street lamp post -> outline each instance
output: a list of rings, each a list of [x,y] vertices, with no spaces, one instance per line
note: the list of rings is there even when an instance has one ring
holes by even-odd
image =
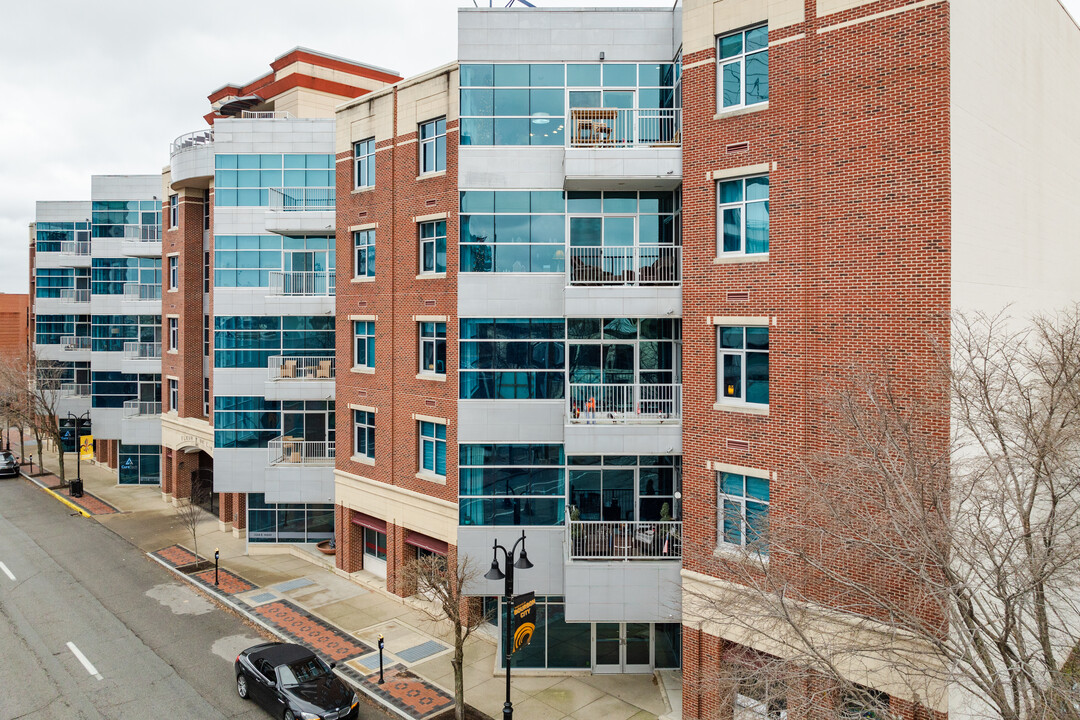
[[[76,466],[77,472],[76,485],[71,488],[70,493],[73,497],[81,497],[83,493],[81,477],[81,447],[79,430],[80,428],[80,422],[84,420],[90,421],[90,413],[89,411],[77,416],[70,411],[67,416],[74,421],[75,425]],[[63,453],[63,447],[61,447],[59,452]]]
[[[483,576],[489,580],[504,579],[504,601],[506,605],[504,652],[506,667],[506,693],[503,711],[503,720],[513,720],[513,709],[511,699],[511,658],[513,647],[513,587],[514,569],[528,569],[533,567],[527,556],[525,545],[525,530],[509,551],[495,540],[493,544],[493,558],[490,570]],[[506,569],[505,575],[500,569],[497,555],[501,549]],[[518,559],[514,560],[514,555],[520,543],[521,549]]]

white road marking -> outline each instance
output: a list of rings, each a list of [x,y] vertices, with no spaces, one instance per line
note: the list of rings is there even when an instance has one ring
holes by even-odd
[[[102,675],[98,672],[94,666],[78,648],[71,642],[67,642],[66,645],[89,673],[97,679],[102,680]]]
[[[16,577],[15,577],[4,563],[0,561],[0,570],[2,570],[4,574],[8,576],[11,581],[16,581]]]

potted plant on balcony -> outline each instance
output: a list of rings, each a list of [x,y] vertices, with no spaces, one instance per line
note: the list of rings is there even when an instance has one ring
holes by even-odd
[[[336,555],[336,543],[334,538],[333,538],[317,543],[316,548],[322,553],[326,555]]]
[[[571,523],[570,530],[573,556],[579,556],[584,553],[585,545],[585,532],[583,527],[579,523],[581,516],[579,508],[575,505],[569,506],[569,516]]]
[[[674,524],[674,518],[672,517],[669,503],[665,502],[661,508],[661,520],[664,530],[660,533],[662,545],[662,553],[666,555],[677,555],[681,553],[681,538],[678,525]]]

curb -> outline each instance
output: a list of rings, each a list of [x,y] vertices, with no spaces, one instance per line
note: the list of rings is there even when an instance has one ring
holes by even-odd
[[[216,601],[226,606],[249,621],[257,625],[275,637],[287,642],[287,638],[280,634],[275,628],[222,594],[211,591],[160,559],[149,552],[145,552],[147,556],[198,590],[208,594]],[[355,690],[403,720],[417,720],[414,716],[405,713],[396,707],[370,692],[366,687],[356,685],[346,676],[334,669],[337,677]]]
[[[50,495],[78,513],[87,518],[92,517],[91,514],[54,491],[32,477],[20,471],[20,475],[35,485],[44,492]]]

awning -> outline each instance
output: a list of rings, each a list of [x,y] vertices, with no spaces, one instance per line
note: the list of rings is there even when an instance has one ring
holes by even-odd
[[[351,516],[351,522],[362,527],[386,534],[387,532],[387,523],[383,520],[356,511],[352,511]]]
[[[238,116],[242,111],[264,102],[264,99],[257,95],[251,95],[232,99],[220,105],[215,111],[222,116]]]
[[[448,555],[448,545],[445,541],[438,540],[414,531],[409,531],[406,536],[405,540],[406,544],[424,549],[435,553],[444,556]]]

